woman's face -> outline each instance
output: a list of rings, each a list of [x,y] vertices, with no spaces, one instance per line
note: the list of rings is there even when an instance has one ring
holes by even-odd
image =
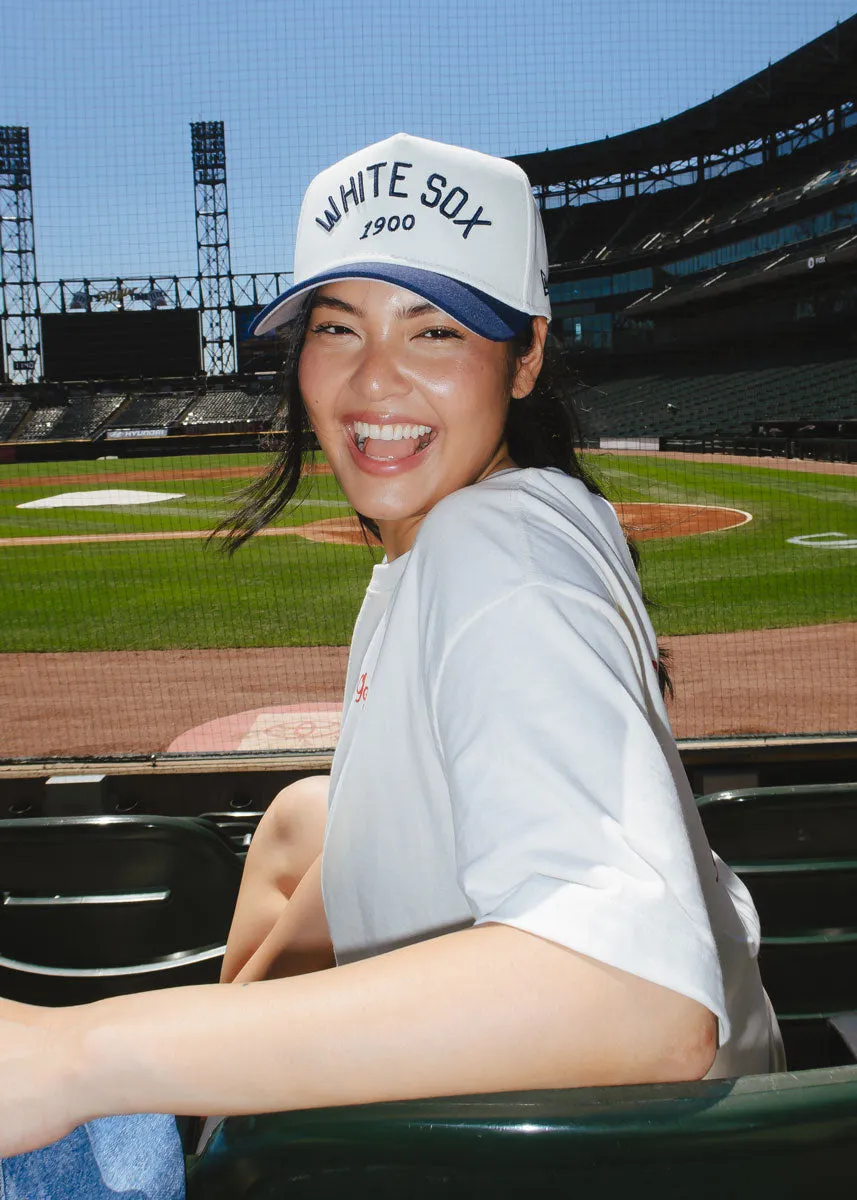
[[[325,285],[315,295],[299,365],[299,384],[310,421],[331,467],[354,509],[377,521],[390,559],[410,548],[421,520],[441,498],[512,463],[503,437],[511,387],[525,395],[533,383],[517,378],[525,367],[511,373],[508,346],[478,336],[409,290],[377,281],[349,280]],[[544,331],[536,338],[540,366]]]

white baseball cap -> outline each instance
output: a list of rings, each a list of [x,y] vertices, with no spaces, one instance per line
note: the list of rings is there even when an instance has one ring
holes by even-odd
[[[494,341],[506,340],[521,332],[533,315],[550,318],[547,251],[541,218],[526,174],[512,161],[400,133],[349,156],[318,174],[306,190],[297,227],[293,286],[262,310],[250,325],[250,333],[260,337],[294,318],[304,294],[326,282],[364,277],[401,286],[424,298],[474,332]]]

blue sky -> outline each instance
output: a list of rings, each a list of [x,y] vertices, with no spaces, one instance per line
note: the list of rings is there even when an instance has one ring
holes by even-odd
[[[358,147],[400,129],[505,155],[556,147],[622,132],[674,114],[738,82],[855,13],[855,0],[434,0],[421,6],[392,0],[33,0],[29,5],[6,5],[0,50],[0,124],[30,126],[38,270],[41,279],[196,273],[196,261],[189,121],[223,119],[226,124],[233,271],[287,270],[291,265],[293,233],[304,185],[317,170]]]

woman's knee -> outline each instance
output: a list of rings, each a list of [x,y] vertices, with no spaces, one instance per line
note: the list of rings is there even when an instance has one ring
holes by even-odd
[[[248,862],[266,860],[278,886],[289,895],[308,868],[321,852],[327,813],[329,776],[307,776],[288,786],[278,793],[266,811],[251,842]]]

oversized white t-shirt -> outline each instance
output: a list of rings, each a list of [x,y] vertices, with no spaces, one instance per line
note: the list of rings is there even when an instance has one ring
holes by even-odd
[[[354,632],[347,676],[341,736],[334,758],[323,860],[323,898],[338,963],[345,963],[482,922],[505,922],[703,1002],[719,1019],[719,1048],[710,1076],[756,1073],[781,1068],[781,1043],[757,970],[758,920],[748,892],[725,864],[711,855],[658,689],[656,642],[621,529],[610,504],[558,470],[511,469],[444,498],[425,518],[409,553],[375,568]]]

